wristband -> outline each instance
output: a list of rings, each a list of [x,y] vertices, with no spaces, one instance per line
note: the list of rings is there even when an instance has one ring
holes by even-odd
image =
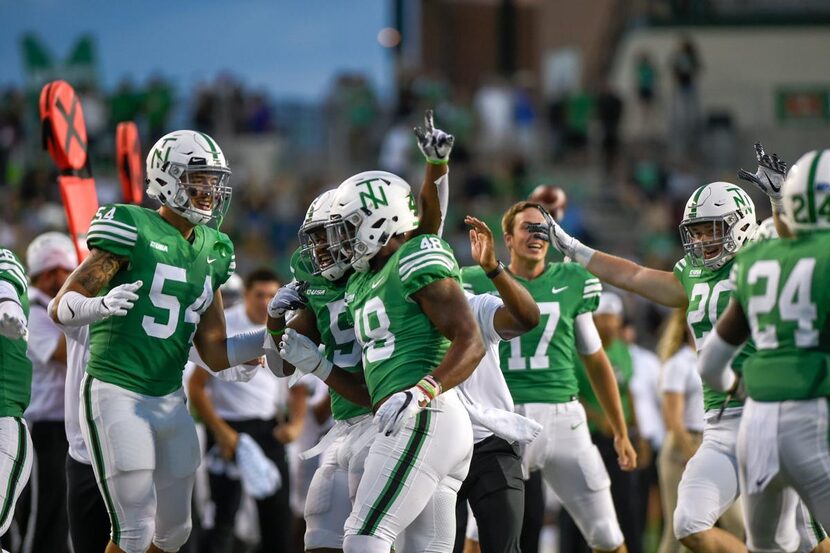
[[[781,215],[780,214],[784,213],[784,203],[782,198],[774,198],[770,197],[770,202],[773,213]]]
[[[503,263],[500,261],[498,261],[496,268],[486,273],[486,277],[489,279],[493,279],[504,271],[505,267]]]
[[[427,375],[416,384],[417,388],[422,391],[429,401],[431,401],[436,397],[441,394],[442,390],[440,382],[431,375]]]
[[[274,336],[279,336],[281,337],[285,330],[285,327],[276,330],[272,330],[272,329],[266,327],[267,332],[271,335]]]
[[[442,160],[438,160],[426,159],[427,163],[434,165],[447,165],[449,161],[449,160],[448,156],[447,159]]]

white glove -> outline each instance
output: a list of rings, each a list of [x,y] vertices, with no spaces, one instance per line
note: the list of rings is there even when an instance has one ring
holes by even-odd
[[[139,280],[132,283],[120,285],[110,290],[105,296],[88,298],[76,292],[68,292],[63,295],[59,304],[57,313],[59,322],[68,326],[83,326],[115,316],[124,317],[132,307],[139,297],[136,293],[144,283]]]
[[[304,293],[305,289],[308,287],[308,283],[303,281],[293,281],[288,284],[280,288],[273,298],[269,301],[268,310],[269,316],[276,319],[284,317],[286,312],[304,308],[307,304],[308,300]]]
[[[9,298],[4,298],[5,301],[0,302],[0,335],[12,340],[16,340],[22,338],[26,339],[28,335],[27,326],[27,319],[19,302]]]
[[[424,119],[425,123],[424,127],[415,127],[413,130],[418,142],[418,146],[428,163],[437,164],[444,164],[448,163],[450,153],[454,143],[454,136],[447,133],[442,130],[434,128],[433,119],[433,110],[430,109],[425,111],[425,115]]]
[[[374,422],[380,432],[387,436],[395,435],[404,427],[408,420],[414,417],[428,405],[430,399],[417,385],[407,390],[395,393],[384,402],[377,411],[374,417]]]
[[[782,188],[787,172],[787,164],[778,158],[777,153],[770,156],[766,154],[761,143],[755,143],[756,158],[759,164],[755,173],[751,173],[743,169],[738,170],[738,177],[754,185],[769,197],[774,208],[782,209],[783,205],[782,201],[783,197]]]
[[[584,266],[588,264],[595,251],[569,235],[561,228],[546,209],[539,207],[540,211],[546,220],[546,224],[533,224],[529,225],[529,229],[537,238],[548,241],[562,254]]]
[[[293,365],[298,371],[304,374],[312,374],[321,380],[326,381],[334,366],[319,350],[317,345],[307,337],[288,327],[282,337],[279,350],[282,359]]]

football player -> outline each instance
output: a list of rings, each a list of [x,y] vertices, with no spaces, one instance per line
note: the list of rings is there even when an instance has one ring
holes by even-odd
[[[207,223],[219,225],[230,203],[230,170],[221,149],[209,135],[192,131],[176,131],[163,136],[148,153],[146,173],[147,194],[162,204],[157,211],[130,205],[113,204],[100,207],[91,224],[86,238],[91,254],[71,275],[51,305],[52,319],[66,326],[90,325],[90,355],[81,391],[82,430],[92,458],[96,478],[111,519],[111,540],[106,553],[175,552],[187,541],[191,528],[191,498],[194,474],[200,458],[196,432],[184,400],[182,373],[192,343],[208,366],[218,371],[262,356],[263,330],[227,338],[219,288],[236,268],[231,239]]]
[[[269,306],[269,326],[271,334],[278,338],[286,327],[285,313],[296,309],[288,327],[324,346],[324,355],[336,365],[353,374],[362,374],[361,349],[355,338],[354,327],[348,323],[344,298],[347,280],[353,271],[348,263],[334,260],[330,252],[325,226],[329,221],[335,190],[329,190],[317,197],[311,204],[299,233],[301,248],[292,256],[291,267],[295,282],[281,289]],[[336,551],[342,549],[344,524],[349,515],[361,476],[369,444],[364,440],[363,447],[354,447],[366,433],[374,433],[368,395],[363,391],[356,403],[343,396],[330,386],[332,417],[338,422],[316,450],[327,447],[309,488],[304,515],[306,523],[305,546],[307,551]],[[447,188],[448,161],[454,141],[452,136],[434,127],[432,111],[428,110],[425,116],[425,126],[415,130],[419,146],[427,163],[425,177],[420,196],[421,206],[421,220],[413,235],[439,232],[447,200],[440,206],[439,194],[446,198]],[[269,366],[282,366],[282,359],[271,349],[268,353]],[[266,348],[274,348],[270,336],[266,341]]]
[[[501,368],[515,402],[526,416],[541,423],[544,428],[542,435],[528,446],[523,458],[530,470],[541,469],[544,478],[555,490],[590,546],[596,551],[625,551],[624,539],[618,523],[610,491],[610,481],[599,452],[591,441],[584,409],[577,399],[578,390],[574,361],[576,354],[582,358],[597,397],[608,418],[621,468],[632,471],[636,466],[636,454],[629,440],[614,372],[603,350],[592,316],[598,305],[601,288],[600,281],[576,263],[545,263],[548,244],[535,233],[536,225],[544,224],[546,211],[539,203],[523,201],[509,207],[502,219],[502,230],[511,257],[508,268],[500,263],[496,271],[487,273],[480,267],[464,268],[463,275],[465,287],[477,294],[495,292],[492,280],[497,271],[508,270],[539,304],[542,321],[533,331],[500,344]]]
[[[830,267],[830,260],[825,249],[830,228],[830,152],[823,150],[806,153],[789,172],[783,187],[785,224],[796,235],[791,239],[762,241],[740,254],[732,270],[734,298],[705,342],[699,360],[699,369],[705,381],[715,389],[728,389],[736,380],[734,371],[727,369],[729,361],[742,344],[752,337],[758,351],[743,365],[743,383],[749,398],[739,434],[738,453],[749,537],[748,546],[751,551],[794,551],[798,545],[798,536],[791,522],[800,495],[818,521],[826,527],[830,522],[830,452],[827,439],[829,383],[826,365],[828,346],[822,335],[827,322],[828,289],[823,280]]]
[[[9,250],[0,247],[0,388],[3,392],[0,402],[0,496],[2,504],[0,511],[0,537],[6,533],[12,520],[16,501],[29,479],[32,467],[32,442],[23,413],[29,404],[32,378],[32,364],[27,355],[27,322],[29,310],[28,283],[25,270],[16,255]]]
[[[407,240],[409,232],[416,228],[415,206],[408,183],[393,174],[371,171],[348,178],[337,190],[328,227],[330,251],[335,262],[348,263],[356,271],[348,280],[345,296],[348,316],[361,349],[365,384],[376,414],[373,419],[379,431],[372,441],[351,513],[345,525],[344,552],[386,553],[400,536],[396,549],[404,551],[452,551],[456,494],[467,473],[474,442],[469,417],[453,388],[469,376],[484,355],[484,347],[473,316],[459,284],[459,270],[449,246],[436,235],[424,235]],[[314,362],[312,373],[336,387],[349,385],[329,378],[338,372],[329,360],[319,355],[313,342],[289,328],[281,343],[281,354],[299,368]]]
[[[665,306],[684,308],[698,348],[727,304],[731,289],[728,276],[735,254],[754,234],[757,227],[754,203],[740,187],[726,182],[715,182],[699,187],[688,200],[680,227],[685,255],[675,266],[673,272],[649,269],[631,261],[593,250],[566,234],[552,218],[547,219],[548,238],[557,249],[609,284],[635,293]],[[726,550],[741,551],[746,548],[735,534],[714,527],[715,523],[737,499],[739,491],[734,448],[742,406],[740,400],[726,393],[704,388],[706,420],[702,445],[686,466],[678,491],[678,503],[673,520],[675,536],[687,547],[698,553]],[[754,348],[749,343],[732,364],[738,368]],[[735,516],[735,524],[740,526],[740,518]],[[739,526],[732,530],[740,536]]]

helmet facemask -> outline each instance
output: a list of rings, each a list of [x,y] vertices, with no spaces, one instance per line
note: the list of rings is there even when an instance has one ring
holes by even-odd
[[[349,264],[334,259],[330,246],[328,231],[324,222],[315,221],[303,225],[298,234],[301,258],[306,262],[309,268],[308,272],[316,276],[322,276],[330,281],[335,281],[341,278],[349,268]]]
[[[369,261],[388,240],[388,235],[383,243],[374,248],[359,239],[358,230],[366,218],[359,210],[343,216],[334,215],[326,227],[330,254],[335,264],[344,264],[351,267],[360,272],[366,272],[369,268]]]
[[[717,269],[733,258],[745,240],[739,240],[737,235],[746,233],[754,234],[754,226],[744,220],[739,211],[718,217],[704,217],[681,222],[680,229],[684,252],[688,255],[693,266]],[[718,249],[717,254],[712,250]]]
[[[231,170],[223,168],[194,166],[186,167],[180,164],[168,163],[169,167],[162,166],[162,170],[178,180],[175,192],[171,197],[159,197],[159,200],[193,224],[207,224],[213,222],[219,227],[230,206],[232,190],[228,184]]]

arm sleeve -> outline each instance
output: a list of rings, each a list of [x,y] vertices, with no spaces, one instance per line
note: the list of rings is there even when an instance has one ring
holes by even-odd
[[[445,173],[435,182],[438,194],[439,206],[441,217],[441,222],[437,234],[439,237],[443,235],[444,226],[445,224],[449,198],[449,187],[448,183],[449,173]]]
[[[575,339],[578,353],[582,355],[589,355],[597,352],[602,347],[602,343],[590,312],[580,314],[575,318],[574,327]]]
[[[18,297],[18,303],[20,298],[27,294],[28,286],[28,282],[24,268],[14,253],[9,250],[0,248],[0,280],[7,282],[12,286]]]
[[[431,283],[448,278],[461,282],[460,271],[450,246],[435,235],[425,235],[409,241],[404,246],[398,261],[398,273],[404,293],[405,298],[409,299],[412,295]]]
[[[716,391],[728,391],[734,383],[736,377],[734,372],[729,366],[732,359],[742,346],[733,346],[722,339],[715,328],[707,336],[698,354],[698,370],[704,383]]]
[[[97,248],[109,252],[118,256],[130,258],[138,239],[138,231],[128,206],[116,204],[100,207],[90,225],[87,235],[87,245],[89,249]]]
[[[484,294],[476,296],[467,295],[469,303],[475,316],[482,335],[487,344],[497,344],[503,340],[495,328],[494,323],[494,318],[497,311],[503,306],[503,302],[498,298],[489,294]]]

